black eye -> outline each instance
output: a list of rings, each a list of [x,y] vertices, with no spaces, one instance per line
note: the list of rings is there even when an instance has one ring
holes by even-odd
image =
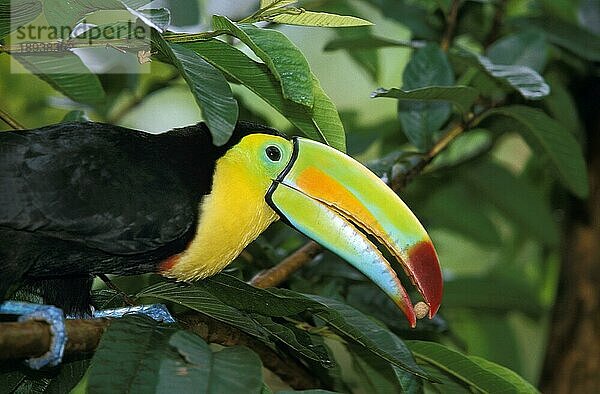
[[[281,158],[282,152],[281,154],[281,150],[277,147],[272,145],[267,147],[265,151],[267,156],[270,160],[274,162],[278,162]]]

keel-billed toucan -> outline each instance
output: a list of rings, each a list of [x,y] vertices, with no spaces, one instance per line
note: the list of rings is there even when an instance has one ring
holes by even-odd
[[[438,311],[442,293],[442,278],[435,250],[424,228],[399,197],[371,172],[352,158],[326,145],[303,138],[288,139],[275,130],[256,124],[240,122],[228,143],[222,146],[213,146],[210,132],[203,123],[155,135],[106,124],[73,122],[31,130],[0,132],[0,300],[7,299],[19,285],[38,292],[46,302],[72,312],[88,306],[91,280],[97,274],[136,274],[154,272],[183,281],[199,280],[221,271],[252,241],[274,221],[281,219],[340,256],[362,272],[386,292],[403,311],[413,327],[416,321],[413,305],[392,268],[367,235],[380,242],[401,264],[428,306],[430,318]]]

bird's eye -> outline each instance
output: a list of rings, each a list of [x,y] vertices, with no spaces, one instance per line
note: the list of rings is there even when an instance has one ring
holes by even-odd
[[[270,160],[274,162],[278,162],[281,158],[282,154],[280,149],[276,146],[271,145],[267,147],[265,151],[267,156]]]

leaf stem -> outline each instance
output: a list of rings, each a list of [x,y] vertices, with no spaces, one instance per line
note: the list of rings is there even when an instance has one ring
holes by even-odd
[[[25,129],[25,127],[17,121],[10,115],[1,108],[0,109],[0,119],[14,130],[21,130]]]

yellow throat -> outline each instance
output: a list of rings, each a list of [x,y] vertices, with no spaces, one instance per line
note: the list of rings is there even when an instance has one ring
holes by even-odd
[[[256,151],[255,147],[263,143],[265,136],[258,134],[245,137],[216,162],[211,193],[205,196],[200,203],[196,234],[186,250],[171,259],[173,263],[166,267],[163,275],[185,281],[197,280],[216,274],[228,265],[251,242],[273,222],[280,218],[266,203],[265,196],[271,183],[269,178],[260,176],[260,169],[251,154]]]

